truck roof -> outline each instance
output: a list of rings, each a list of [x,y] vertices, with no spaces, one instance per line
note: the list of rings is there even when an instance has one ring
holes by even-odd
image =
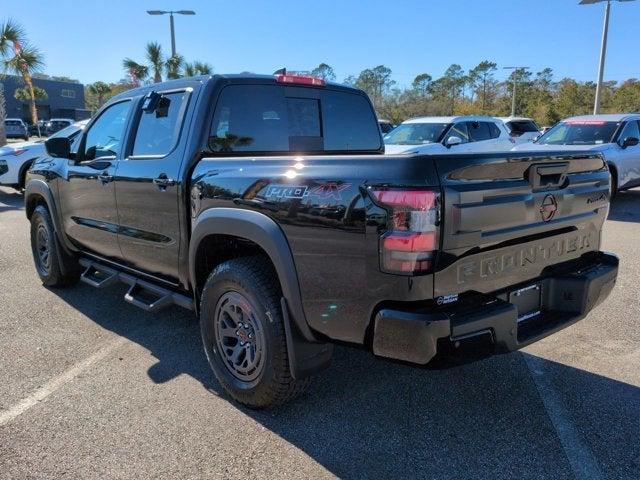
[[[402,123],[453,123],[459,121],[488,121],[495,122],[495,118],[487,116],[477,115],[470,115],[466,116],[433,116],[417,117],[409,119]]]
[[[252,83],[275,84],[276,80],[275,75],[269,75],[246,73],[238,74],[225,74],[203,75],[181,78],[157,83],[153,83],[125,91],[113,97],[109,100],[127,98],[155,90],[167,90],[175,88],[187,87],[195,82],[204,84],[212,81],[227,80],[236,83]],[[336,90],[352,91],[362,93],[362,90],[345,85],[333,82],[326,82],[323,87],[292,83],[286,85],[295,87],[299,86],[303,87],[320,88],[330,88]]]

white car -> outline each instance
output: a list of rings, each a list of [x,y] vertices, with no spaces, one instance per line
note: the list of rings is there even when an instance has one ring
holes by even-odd
[[[452,153],[509,151],[515,144],[502,121],[486,116],[459,116],[455,117],[420,117],[407,120],[384,136],[385,154],[412,153],[439,154]]]
[[[640,114],[601,114],[572,117],[558,123],[533,143],[518,144],[512,150],[524,152],[546,150],[561,151],[586,150],[602,154],[609,167],[611,174],[611,196],[615,195],[617,191],[640,186]]]
[[[533,119],[524,117],[498,117],[499,120],[503,121],[510,135],[517,144],[529,142],[533,141],[540,136],[542,132],[540,128]]]
[[[46,122],[45,126],[47,135],[51,135],[75,123],[75,120],[68,118],[52,118]]]
[[[46,153],[44,141],[42,140],[9,144],[0,148],[0,185],[13,187],[20,190],[24,187],[25,176],[27,171],[35,159],[42,156]],[[51,137],[67,137],[73,141],[87,124],[89,120],[84,120],[73,124],[56,133]]]

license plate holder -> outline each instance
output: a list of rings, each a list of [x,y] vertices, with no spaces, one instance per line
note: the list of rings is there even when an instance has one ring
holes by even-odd
[[[541,295],[542,289],[540,284],[533,284],[511,292],[509,293],[509,302],[516,306],[518,310],[518,316],[517,321],[521,322],[537,316],[541,313]]]

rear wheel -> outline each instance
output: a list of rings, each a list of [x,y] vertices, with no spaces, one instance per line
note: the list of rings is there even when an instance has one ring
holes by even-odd
[[[59,251],[51,217],[47,208],[43,205],[37,205],[31,217],[31,246],[36,270],[43,284],[51,287],[72,285],[78,281],[80,268],[78,262]]]
[[[228,394],[237,401],[252,408],[262,408],[279,405],[300,394],[308,384],[308,380],[296,381],[291,377],[288,360],[286,340],[280,302],[280,290],[276,275],[270,263],[262,257],[247,257],[227,261],[216,267],[207,280],[202,295],[200,322],[205,352],[216,377]]]

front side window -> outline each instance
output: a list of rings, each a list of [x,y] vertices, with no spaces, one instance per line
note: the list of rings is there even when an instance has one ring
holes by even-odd
[[[462,141],[462,143],[468,143],[470,140],[467,123],[466,122],[462,122],[453,125],[447,135],[447,138],[454,136],[459,137]]]
[[[559,123],[540,137],[537,143],[544,145],[595,145],[608,143],[612,142],[613,136],[619,126],[619,122],[613,122],[594,120],[573,120]]]
[[[164,93],[158,101],[158,107],[152,112],[142,112],[138,125],[132,153],[133,156],[163,156],[169,153],[175,145],[179,136],[181,125],[180,119],[187,96],[187,92]]]
[[[619,137],[619,143],[622,144],[626,138],[630,138],[631,137],[635,138],[640,139],[640,132],[637,121],[629,121],[625,126],[622,132]]]
[[[107,108],[91,126],[86,134],[84,152],[85,161],[103,157],[119,157],[122,149],[122,142],[125,130],[126,122],[131,105],[131,101],[124,101],[113,105]]]
[[[385,144],[394,145],[420,145],[434,143],[438,142],[449,125],[446,123],[404,123],[394,129],[384,137]]]

